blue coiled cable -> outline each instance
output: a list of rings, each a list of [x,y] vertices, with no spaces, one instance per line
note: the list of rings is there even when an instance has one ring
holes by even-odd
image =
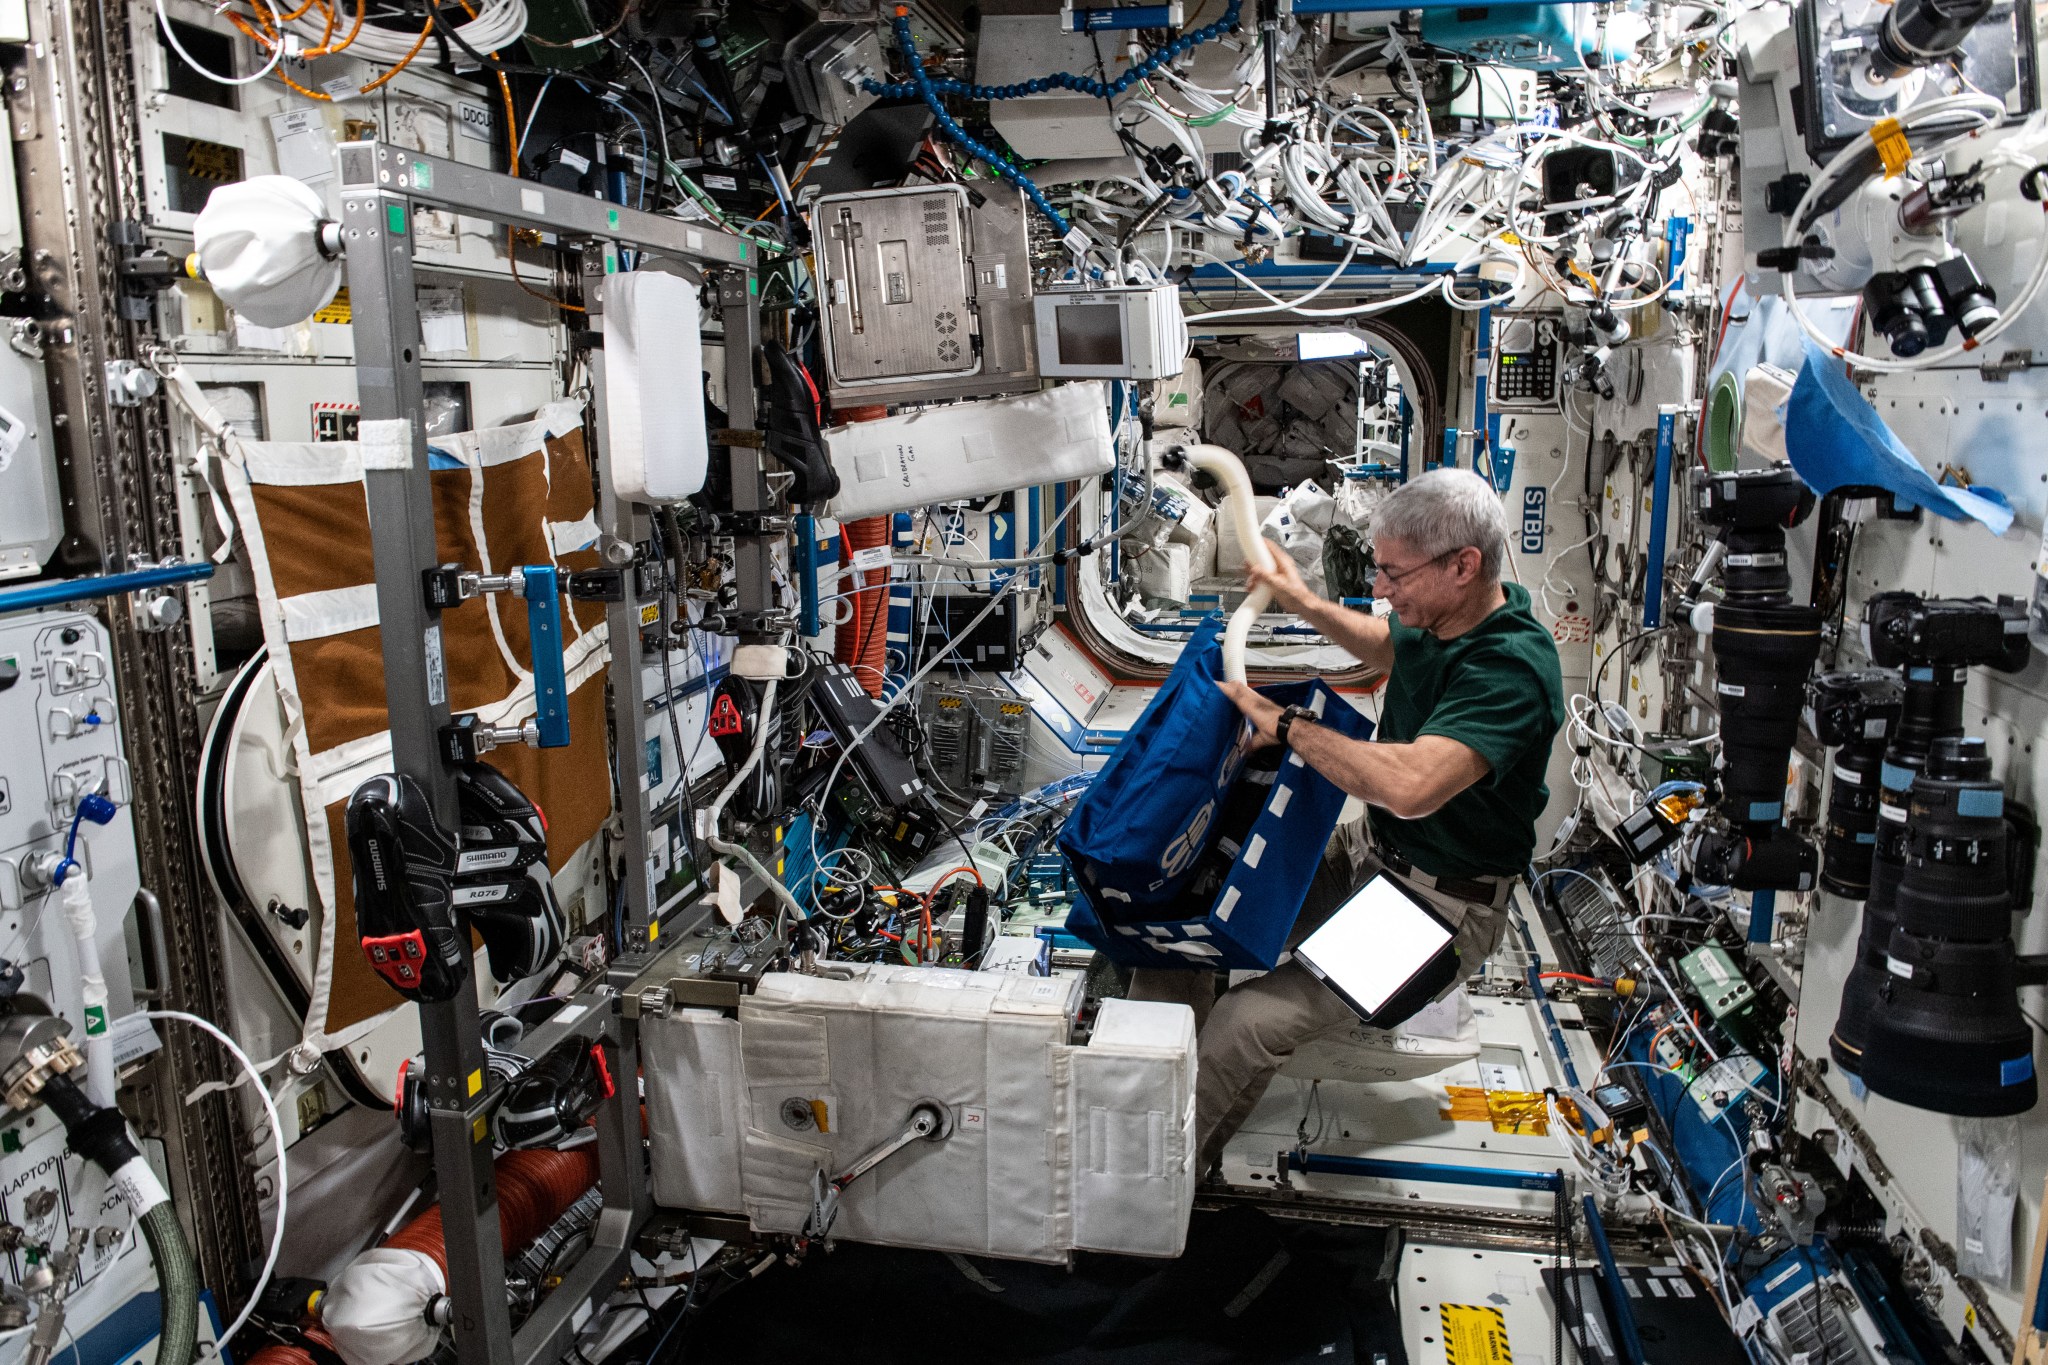
[[[1110,83],[1063,72],[1003,86],[982,86],[950,79],[933,80],[927,73],[911,33],[908,10],[899,6],[893,23],[898,45],[912,76],[909,82],[892,84],[869,79],[863,82],[863,90],[882,98],[919,97],[931,111],[941,132],[972,156],[988,164],[1004,178],[1017,186],[1064,238],[1071,230],[1068,222],[1029,176],[1007,164],[999,155],[966,132],[938,101],[941,94],[986,101],[1015,99],[1057,88],[1085,94],[1093,98],[1111,99],[1155,73],[1163,64],[1203,43],[1237,29],[1241,0],[1232,0],[1224,14],[1216,21],[1165,45]]]

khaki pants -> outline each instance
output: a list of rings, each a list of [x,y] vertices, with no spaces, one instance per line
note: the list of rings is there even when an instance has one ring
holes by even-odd
[[[1215,996],[1216,976],[1210,972],[1142,969],[1134,973],[1130,998],[1186,1003],[1195,1008],[1198,1037],[1197,1129],[1204,1172],[1220,1162],[1223,1149],[1259,1101],[1277,1071],[1305,1040],[1358,1016],[1291,956],[1273,970]],[[1288,942],[1292,947],[1313,932],[1361,885],[1385,868],[1373,850],[1331,841]],[[1479,970],[1499,944],[1506,924],[1506,909],[1455,898],[1406,879],[1400,879],[1458,929],[1455,944],[1470,974]]]

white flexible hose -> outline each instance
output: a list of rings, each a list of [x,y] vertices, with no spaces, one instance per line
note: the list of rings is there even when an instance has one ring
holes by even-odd
[[[1189,463],[1216,478],[1226,488],[1225,511],[1232,517],[1244,556],[1268,572],[1275,567],[1271,548],[1259,531],[1255,497],[1248,474],[1237,455],[1218,445],[1199,444],[1187,447],[1183,453]],[[1223,641],[1224,678],[1237,683],[1246,683],[1245,649],[1251,627],[1271,601],[1271,591],[1263,585],[1253,590],[1230,617]]]
[[[84,1088],[87,1097],[99,1108],[114,1108],[116,1084],[112,1039],[109,1027],[108,993],[97,942],[98,925],[84,867],[72,867],[61,886],[61,905],[75,942],[85,1037],[86,1080]]]

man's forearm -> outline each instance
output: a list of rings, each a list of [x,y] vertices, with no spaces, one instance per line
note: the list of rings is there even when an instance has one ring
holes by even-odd
[[[1383,671],[1390,669],[1392,662],[1389,629],[1385,621],[1366,612],[1359,612],[1338,603],[1318,598],[1296,613],[1305,622],[1370,667]]]
[[[1404,818],[1416,818],[1430,813],[1440,804],[1428,775],[1419,771],[1410,745],[1376,743],[1353,739],[1333,729],[1302,721],[1291,728],[1288,745],[1308,764],[1352,796]]]

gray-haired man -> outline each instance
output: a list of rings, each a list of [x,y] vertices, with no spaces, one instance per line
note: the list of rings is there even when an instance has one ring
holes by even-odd
[[[1376,591],[1393,609],[1388,619],[1344,608],[1309,592],[1286,555],[1276,555],[1274,571],[1251,570],[1249,581],[1364,663],[1388,674],[1378,730],[1372,742],[1354,741],[1299,714],[1288,721],[1283,739],[1304,761],[1370,807],[1371,846],[1352,856],[1327,854],[1290,940],[1298,943],[1366,880],[1384,869],[1434,905],[1458,931],[1456,946],[1469,972],[1477,969],[1501,941],[1508,890],[1534,853],[1536,821],[1548,799],[1545,770],[1565,713],[1560,668],[1552,636],[1532,617],[1527,590],[1501,581],[1507,529],[1500,498],[1488,482],[1469,471],[1437,470],[1408,481],[1374,516]],[[1280,1066],[1302,1041],[1354,1016],[1343,1002],[1292,960],[1217,999],[1200,1033],[1197,1114],[1205,1170],[1213,1166]],[[1282,709],[1241,684],[1222,685],[1256,728],[1260,745],[1282,743]]]

